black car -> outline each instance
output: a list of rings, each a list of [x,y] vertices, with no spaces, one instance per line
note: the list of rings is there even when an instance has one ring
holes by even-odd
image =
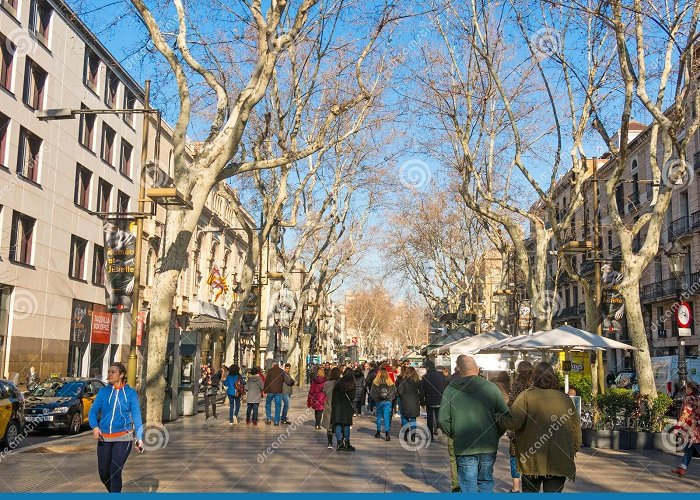
[[[79,432],[84,424],[88,423],[88,414],[98,392],[105,384],[98,379],[78,378],[68,378],[59,380],[49,380],[35,387],[26,398],[25,416],[27,424],[31,424],[33,430],[62,430],[70,434],[75,434]]]
[[[24,411],[24,399],[20,391],[12,382],[5,380],[0,380],[0,442],[3,447],[14,447],[18,437],[21,433],[24,427],[25,420]]]

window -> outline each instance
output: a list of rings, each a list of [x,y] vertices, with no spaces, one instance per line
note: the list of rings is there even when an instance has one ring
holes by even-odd
[[[631,200],[634,205],[639,205],[639,175],[635,172],[632,176],[632,193]],[[634,161],[632,165],[636,165],[636,161]]]
[[[92,174],[93,173],[78,163],[76,170],[75,186],[74,199],[74,203],[82,208],[89,209],[90,187]]]
[[[15,17],[17,17],[17,10],[18,0],[0,0],[0,4]]]
[[[110,211],[111,203],[111,197],[112,187],[109,183],[102,179],[100,179],[98,186],[98,199],[97,204],[96,211],[104,213]]]
[[[121,150],[120,169],[120,173],[129,178],[131,174],[131,162],[133,147],[129,143],[122,139]]]
[[[608,252],[612,254],[613,242],[613,235],[612,230],[608,230],[607,233],[607,238]]]
[[[85,276],[85,270],[87,241],[79,237],[73,235],[71,238],[70,263],[69,275],[71,278],[83,280]]]
[[[104,286],[105,282],[104,267],[105,262],[104,253],[104,248],[96,244],[94,246],[93,260],[93,264],[92,281],[94,285],[100,286]]]
[[[624,208],[625,210],[624,199],[624,185],[619,183],[616,187],[615,191],[616,203],[619,214],[623,215],[625,213]]]
[[[20,128],[20,149],[18,157],[17,173],[24,178],[33,182],[38,183],[42,140],[24,128]]]
[[[9,130],[10,118],[0,113],[0,167],[6,168],[7,163],[6,161],[7,143],[9,134]]]
[[[127,213],[129,210],[129,196],[122,192],[123,191],[118,191],[117,204],[117,212],[122,213]]]
[[[79,141],[81,145],[94,152],[94,133],[96,118],[96,116],[91,114],[80,114],[79,137]],[[81,104],[81,109],[90,109],[83,104]]]
[[[86,47],[85,57],[84,76],[84,82],[86,86],[95,92],[97,92],[98,77],[99,73],[100,61],[96,54]]]
[[[101,151],[101,159],[110,165],[113,165],[114,159],[114,148],[115,138],[116,134],[114,130],[106,124],[103,124],[102,142]]]
[[[32,256],[33,236],[36,220],[16,211],[13,214],[9,257],[12,261],[30,265],[32,264]]]
[[[134,94],[130,90],[125,88],[124,95],[124,109],[135,109],[136,102],[136,98]],[[126,113],[122,116],[125,122],[132,127],[134,126],[134,117],[133,113]]]
[[[24,103],[35,110],[39,110],[44,109],[44,99],[46,82],[48,74],[39,66],[29,58],[26,59],[23,99]]]
[[[696,152],[695,152],[693,156],[693,165],[695,170],[696,170],[700,169],[700,151]]]
[[[117,100],[117,95],[119,84],[119,80],[112,70],[107,69],[105,83],[105,89],[104,102],[111,108],[115,108]]]
[[[49,43],[49,29],[53,10],[51,8],[45,0],[32,0],[31,4],[30,19],[30,29],[40,42],[41,42],[47,47]]]
[[[0,62],[0,85],[11,92],[12,72],[13,60],[16,49],[15,45],[4,37],[0,35],[0,54],[2,59]]]

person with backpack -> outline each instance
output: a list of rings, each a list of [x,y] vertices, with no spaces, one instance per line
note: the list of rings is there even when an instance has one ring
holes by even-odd
[[[245,383],[241,375],[239,366],[234,364],[229,369],[228,374],[223,384],[226,389],[230,405],[229,420],[229,425],[238,425],[238,415],[240,408],[241,399],[245,392]]]
[[[245,388],[247,392],[246,426],[252,424],[257,427],[259,405],[261,402],[264,386],[263,378],[259,374],[259,370],[256,366],[250,369],[248,379]]]
[[[364,404],[366,387],[365,384],[365,378],[362,369],[358,366],[354,371],[355,392],[354,397],[355,415],[362,415],[362,407]]]
[[[382,366],[373,381],[370,391],[370,397],[376,402],[376,422],[377,430],[374,438],[380,438],[383,421],[385,433],[385,440],[390,442],[391,413],[392,403],[396,395],[396,387],[388,372],[386,366]]]

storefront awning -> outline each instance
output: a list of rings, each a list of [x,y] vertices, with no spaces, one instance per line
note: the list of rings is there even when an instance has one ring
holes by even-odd
[[[203,315],[199,315],[194,317],[190,320],[189,327],[190,330],[219,330],[226,329],[226,321],[211,317]]]
[[[203,330],[212,329],[217,330],[226,329],[226,324],[227,312],[224,307],[208,302],[197,300],[192,300],[189,304],[189,309],[193,316],[189,323],[189,330]]]

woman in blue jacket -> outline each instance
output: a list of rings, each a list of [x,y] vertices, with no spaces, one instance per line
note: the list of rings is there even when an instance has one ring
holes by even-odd
[[[239,390],[244,387],[245,381],[241,375],[239,366],[234,364],[229,369],[228,374],[223,384],[226,389],[230,405],[230,410],[229,421],[230,425],[238,425],[238,414],[240,409],[241,399],[244,393]],[[240,379],[239,389],[236,388],[236,384]]]
[[[108,492],[121,492],[122,486],[122,472],[136,436],[136,446],[138,451],[143,451],[143,427],[138,397],[136,391],[126,384],[126,370],[123,364],[118,362],[110,365],[108,371],[108,385],[100,389],[89,412],[89,423],[97,440],[98,471],[100,478]]]

